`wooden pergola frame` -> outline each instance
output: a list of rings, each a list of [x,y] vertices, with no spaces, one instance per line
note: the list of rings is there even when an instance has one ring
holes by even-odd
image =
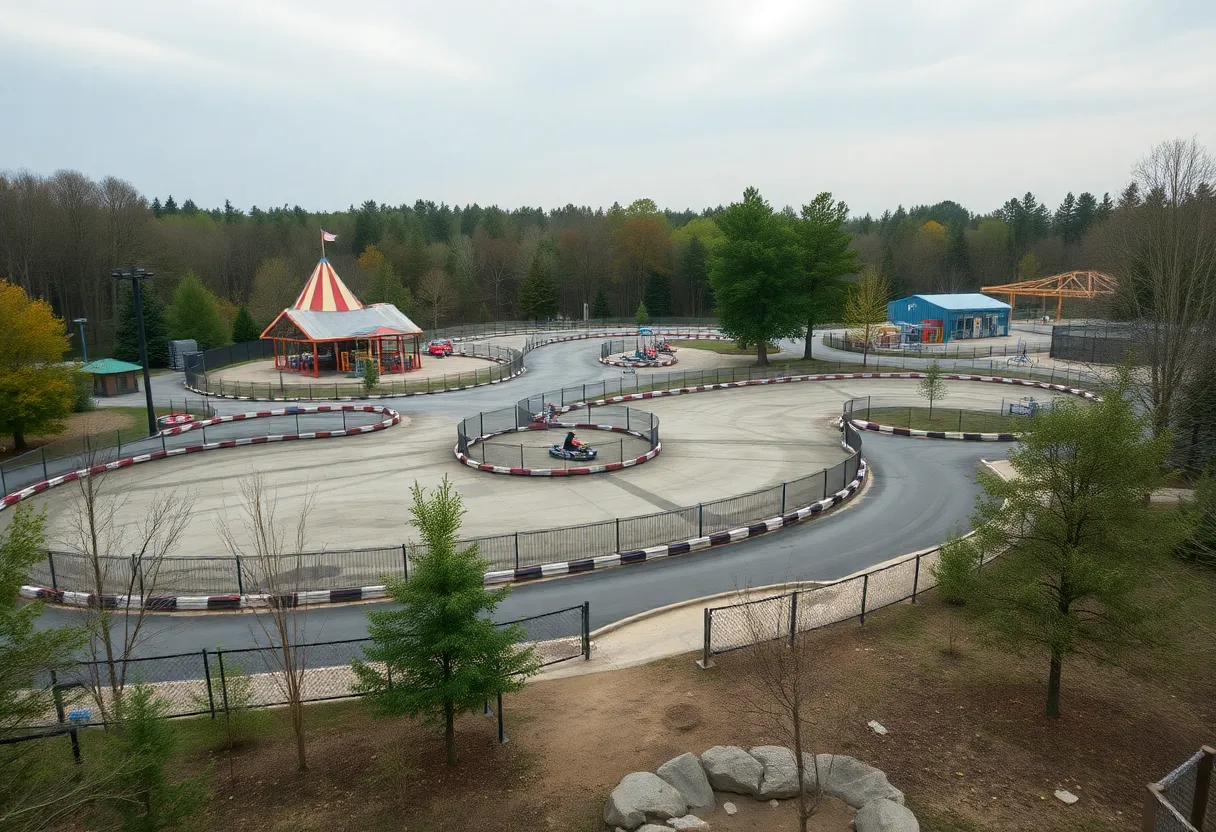
[[[1057,298],[1056,322],[1060,322],[1062,315],[1062,302],[1066,298],[1094,299],[1100,295],[1107,295],[1115,293],[1115,277],[1102,272],[1089,270],[1080,270],[1067,272],[1044,278],[1005,284],[982,287],[982,292],[989,294],[1005,294],[1009,296],[1011,321],[1017,296],[1048,298]]]

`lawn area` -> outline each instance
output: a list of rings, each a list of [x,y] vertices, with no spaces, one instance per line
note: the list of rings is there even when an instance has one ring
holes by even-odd
[[[868,420],[884,425],[934,431],[993,432],[1016,432],[1024,430],[1030,419],[1023,416],[1012,416],[993,410],[974,410],[934,406],[931,419],[928,407],[891,407],[870,407]]]
[[[1211,695],[1211,671],[1216,662],[1216,574],[1169,561],[1147,576],[1145,592],[1174,623],[1170,645],[1127,657],[1126,670],[1098,666],[1074,657],[1063,668],[1063,718],[1052,722],[1043,716],[1047,661],[1038,655],[1021,658],[982,645],[950,609],[926,594],[917,605],[900,604],[869,617],[864,628],[852,622],[811,634],[821,659],[813,671],[813,749],[856,756],[883,769],[920,817],[922,829],[957,832],[1045,830],[1103,832],[1137,829],[1144,788],[1212,739],[1216,702]],[[174,774],[212,769],[212,796],[187,829],[252,828],[271,830],[559,830],[601,832],[603,799],[626,772],[652,769],[684,751],[701,752],[717,743],[750,746],[773,741],[740,710],[751,656],[742,650],[718,657],[718,667],[702,672],[691,654],[632,669],[540,682],[506,698],[507,746],[495,745],[495,720],[478,715],[459,719],[460,764],[451,770],[444,764],[441,731],[406,719],[377,719],[361,701],[309,707],[309,772],[297,773],[284,709],[270,712],[271,725],[256,742],[229,757],[220,749],[221,721],[178,720],[185,744]],[[43,746],[71,766],[65,738]],[[1051,795],[1059,787],[1079,795],[1080,802],[1067,807]],[[93,746],[101,736],[95,731],[85,737],[86,766]],[[873,718],[890,730],[878,737],[866,727]]]
[[[756,350],[754,346],[746,349],[740,349],[737,343],[731,341],[691,339],[693,340],[683,340],[669,341],[670,345],[676,348],[697,349],[725,355],[756,355]],[[766,351],[771,355],[779,351],[779,346],[769,344]]]

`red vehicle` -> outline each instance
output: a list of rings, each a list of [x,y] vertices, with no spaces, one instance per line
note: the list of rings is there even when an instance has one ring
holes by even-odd
[[[427,348],[428,353],[432,356],[437,357],[442,357],[451,356],[454,350],[453,345],[450,339],[437,339],[429,342]]]

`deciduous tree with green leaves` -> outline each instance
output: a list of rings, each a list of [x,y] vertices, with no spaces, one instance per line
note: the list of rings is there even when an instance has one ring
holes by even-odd
[[[767,345],[782,338],[800,336],[808,320],[802,253],[790,218],[777,214],[755,187],[745,189],[742,202],[732,204],[715,219],[725,238],[712,252],[710,274],[715,306],[722,330],[744,346],[755,346],[758,365],[768,365]]]
[[[25,436],[58,432],[73,409],[76,397],[72,368],[60,364],[69,347],[64,322],[54,314],[48,303],[30,298],[21,287],[0,280],[0,433],[12,436],[16,451],[25,449]]]
[[[812,337],[814,324],[837,318],[843,311],[846,288],[841,278],[858,272],[857,252],[851,247],[851,235],[842,229],[849,212],[847,204],[842,201],[834,201],[830,192],[822,192],[810,203],[802,207],[799,220],[795,223],[805,276],[804,290],[807,312],[804,358],[812,359]]]
[[[846,301],[844,313],[845,323],[854,339],[862,342],[863,358],[863,367],[868,364],[868,353],[877,338],[878,328],[887,321],[887,305],[890,294],[890,287],[886,277],[881,271],[867,265],[861,271],[857,285]]]
[[[384,714],[420,716],[444,724],[447,763],[454,766],[457,762],[454,722],[459,713],[479,711],[485,702],[503,693],[519,690],[538,665],[531,648],[519,645],[525,634],[519,626],[495,627],[490,617],[509,591],[507,587],[491,590],[484,586],[485,561],[481,559],[476,545],[458,546],[457,537],[465,510],[460,497],[447,478],[430,495],[418,483],[412,488],[411,522],[422,538],[412,554],[410,579],[390,579],[386,593],[400,605],[397,609],[368,611],[368,632],[373,644],[364,648],[364,659],[353,662],[358,691],[365,692]]]
[[[238,344],[260,339],[261,330],[257,325],[246,307],[242,305],[239,308],[233,321],[232,330],[232,342]]]
[[[1004,552],[999,561],[979,572],[966,604],[996,643],[1014,651],[1038,653],[1048,663],[1046,714],[1053,719],[1060,715],[1062,671],[1067,660],[1078,655],[1111,663],[1127,648],[1152,642],[1160,635],[1138,590],[1157,558],[1171,551],[1185,533],[1183,514],[1162,512],[1149,504],[1149,495],[1159,483],[1170,440],[1167,435],[1152,435],[1148,418],[1130,406],[1130,374],[1125,369],[1096,404],[1068,400],[1037,416],[1008,456],[1013,472],[1008,480],[988,471],[978,474],[982,490],[973,519],[976,534],[955,542],[958,557],[976,562]]]
[[[918,394],[929,402],[929,410],[928,419],[932,420],[933,409],[935,401],[946,398],[948,391],[944,377],[944,373],[938,361],[934,359],[923,371],[923,376],[917,386]]]
[[[174,339],[194,339],[201,350],[227,344],[229,331],[224,325],[216,296],[191,272],[187,272],[175,289],[169,312],[169,334]]]

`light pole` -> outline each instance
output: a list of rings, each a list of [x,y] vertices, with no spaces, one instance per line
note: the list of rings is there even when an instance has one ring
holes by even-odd
[[[73,319],[72,323],[78,325],[81,346],[83,363],[88,364],[87,345],[85,338],[85,328],[88,318],[81,318]]]
[[[153,276],[153,273],[132,265],[125,270],[119,269],[112,272],[112,277],[119,280],[131,280],[133,292],[133,310],[136,318],[140,359],[142,366],[146,400],[149,436],[157,433],[156,420],[151,389],[148,357],[142,306],[142,281]]]

